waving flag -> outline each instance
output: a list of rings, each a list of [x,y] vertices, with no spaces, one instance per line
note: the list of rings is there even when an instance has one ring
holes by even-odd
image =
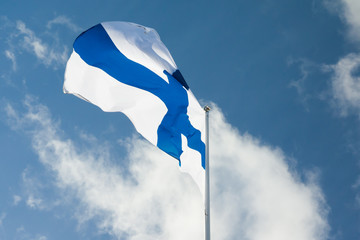
[[[190,174],[196,182],[204,196],[205,153],[204,134],[204,112],[178,69],[167,48],[161,41],[157,32],[153,29],[132,23],[122,22],[106,22],[94,26],[78,36],[73,45],[73,51],[67,63],[65,74],[64,93],[73,94],[99,107],[105,112],[123,112],[131,121],[142,136],[165,152],[177,159],[181,170]]]

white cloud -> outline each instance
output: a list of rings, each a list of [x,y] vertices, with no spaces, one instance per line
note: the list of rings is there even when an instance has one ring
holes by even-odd
[[[67,49],[65,46],[61,49],[56,50],[54,46],[49,47],[49,45],[45,43],[38,37],[36,35],[32,30],[26,27],[25,23],[21,21],[16,21],[16,28],[21,36],[23,36],[22,41],[20,44],[22,48],[23,48],[34,54],[45,66],[63,64],[67,61],[68,53]]]
[[[53,121],[47,108],[28,97],[26,101],[27,113],[21,115],[13,109],[9,117],[16,121],[23,120],[17,125],[26,124],[34,130],[31,132],[33,147],[42,163],[56,176],[56,185],[69,196],[74,196],[78,201],[76,217],[82,222],[92,219],[96,220],[99,231],[106,232],[120,239],[202,239],[204,227],[202,200],[199,192],[189,176],[178,171],[177,162],[143,140],[136,137],[122,141],[128,149],[128,156],[114,164],[108,149],[103,147],[98,143],[99,148],[90,147],[80,151],[72,140],[64,138],[58,124]],[[242,135],[225,121],[220,111],[215,107],[211,114],[211,157],[212,235],[213,239],[282,240],[314,240],[327,239],[329,228],[327,221],[327,207],[322,193],[311,172],[304,183],[297,174],[289,170],[285,157],[281,150],[267,146],[247,134]],[[122,168],[125,164],[128,168]]]
[[[343,21],[347,24],[348,28],[348,35],[352,41],[359,43],[360,43],[360,17],[358,13],[360,12],[360,2],[357,0],[323,0],[324,3],[328,10],[333,13],[338,14]]]
[[[7,50],[4,52],[6,57],[12,62],[12,67],[13,71],[16,71],[17,67],[16,59],[15,55],[12,51],[8,50]]]
[[[9,123],[8,124],[12,130],[16,130],[18,128],[22,125],[22,119],[20,119],[12,105],[11,105],[8,103],[4,102],[4,110],[6,114],[11,120],[7,122]],[[15,121],[12,121],[13,120]]]
[[[303,58],[295,59],[291,57],[287,60],[288,67],[289,66],[294,65],[298,66],[300,73],[300,78],[293,80],[290,81],[289,87],[294,88],[295,88],[299,96],[301,102],[307,111],[309,111],[308,101],[312,98],[311,94],[308,93],[306,87],[306,83],[310,74],[314,72],[318,67],[315,63],[307,59]]]
[[[45,235],[39,234],[32,234],[25,230],[25,229],[22,225],[20,228],[19,226],[16,230],[15,238],[13,239],[24,240],[47,240],[47,237]]]
[[[52,20],[46,25],[41,27],[46,27],[46,30],[42,31],[35,31],[29,28],[23,21],[19,20],[15,22],[10,21],[7,17],[0,17],[1,22],[0,29],[0,41],[6,48],[4,52],[5,56],[12,62],[12,71],[16,71],[21,66],[21,61],[17,61],[22,58],[25,53],[29,53],[36,57],[39,63],[52,68],[57,69],[57,68],[65,65],[69,55],[69,47],[63,43],[63,35],[60,34],[58,29],[53,29],[53,24],[64,24],[71,29],[74,30],[77,26],[64,16],[62,16]]]
[[[26,27],[25,23],[24,23],[21,21],[17,21],[16,27],[19,32],[24,35],[24,40],[25,48],[28,48],[32,50],[38,58],[43,59],[45,58],[45,53],[46,53],[48,49],[47,45],[43,44],[41,40],[37,37],[36,36],[34,32]]]
[[[40,198],[36,198],[32,195],[30,195],[27,200],[26,203],[29,207],[34,208],[41,208],[42,200]]]
[[[3,224],[4,220],[6,217],[6,212],[5,214],[4,212],[0,214],[0,239],[6,239],[5,237],[5,233]]]
[[[333,65],[325,65],[324,69],[332,72],[331,83],[332,102],[334,107],[339,110],[341,116],[346,116],[353,113],[360,117],[360,53],[355,51],[339,59],[337,63]],[[357,44],[357,47],[360,47],[360,0],[323,0],[328,7],[328,9],[338,14],[347,25],[349,29],[347,29],[349,38],[353,43]],[[358,192],[355,200],[360,204],[360,193]],[[359,181],[354,184],[354,189],[359,190]],[[352,148],[353,143],[348,147]]]
[[[41,193],[41,189],[43,188],[42,184],[36,179],[31,177],[29,173],[29,169],[27,167],[22,173],[22,179],[24,187],[25,194],[27,199],[26,200],[26,205],[34,209],[45,209],[46,207],[41,197],[40,198]]]
[[[249,135],[241,135],[227,123],[219,112],[215,111],[212,115],[212,122],[213,130],[211,134],[213,150],[213,166],[216,170],[214,174],[214,190],[218,198],[217,207],[222,219],[230,225],[224,232],[230,235],[218,239],[236,239],[238,232],[233,229],[242,224],[241,230],[248,239],[326,239],[326,232],[328,227],[326,221],[326,209],[321,191],[313,180],[313,176],[309,175],[307,184],[302,182],[290,171],[281,150],[264,145]],[[235,211],[231,207],[225,210],[220,207],[223,202],[227,202],[226,206],[233,206]],[[230,219],[236,220],[229,223]]]
[[[301,75],[302,75],[300,79],[290,81],[289,87],[291,87],[295,88],[298,94],[302,96],[304,93],[304,83],[307,78],[309,73],[307,69],[303,66],[305,65],[301,63],[300,66]],[[306,98],[305,99],[306,101]]]
[[[0,215],[0,228],[3,224],[3,222],[6,217],[6,213],[2,212]]]
[[[360,54],[356,54],[352,53],[340,59],[338,63],[334,65],[326,65],[325,69],[333,72],[331,83],[332,89],[332,95],[334,102],[334,104],[337,108],[342,116],[347,116],[349,112],[354,112],[360,116],[360,65]]]
[[[360,43],[360,1],[356,0],[341,0],[341,3],[342,1],[344,7],[343,12],[343,16],[350,27],[350,35],[352,39]]]
[[[341,116],[347,116],[350,111],[360,115],[360,76],[359,72],[360,68],[360,53],[351,53],[346,56],[341,58],[335,65],[325,65],[324,68],[333,72],[331,83],[332,89],[332,96],[334,105],[340,112]],[[353,41],[360,43],[360,15],[358,14],[360,11],[360,1],[356,0],[339,0],[333,2],[325,1],[331,10],[337,9],[336,12],[342,17],[349,27],[349,33]]]
[[[64,16],[57,16],[57,17],[51,20],[47,23],[47,28],[50,29],[54,26],[52,25],[63,25],[67,27],[71,30],[75,32],[77,32],[81,31],[81,28],[79,27],[71,21],[68,17]]]
[[[13,205],[16,206],[19,204],[22,199],[20,196],[16,195],[14,195],[13,198]]]

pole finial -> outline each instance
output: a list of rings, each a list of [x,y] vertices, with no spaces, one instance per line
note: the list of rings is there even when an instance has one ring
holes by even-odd
[[[205,112],[208,112],[212,109],[210,107],[206,105],[204,108]]]

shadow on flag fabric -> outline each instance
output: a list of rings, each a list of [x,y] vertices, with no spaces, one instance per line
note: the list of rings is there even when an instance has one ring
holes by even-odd
[[[179,161],[181,171],[189,173],[195,181],[204,197],[205,159],[204,128],[205,114],[177,67],[167,48],[162,42],[157,32],[153,29],[132,23],[124,22],[106,22],[96,25],[79,35],[73,45],[73,51],[66,65],[65,78],[63,89],[65,93],[73,94],[99,107],[106,112],[122,112],[130,119],[139,133],[150,142]]]

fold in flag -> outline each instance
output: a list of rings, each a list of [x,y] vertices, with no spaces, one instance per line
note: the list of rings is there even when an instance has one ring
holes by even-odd
[[[204,128],[205,114],[177,67],[171,55],[155,30],[138,24],[123,22],[106,22],[94,26],[78,36],[73,45],[73,51],[66,65],[65,78],[63,90],[67,93],[73,94],[99,107],[106,112],[122,112],[128,117],[142,136],[165,152],[177,159],[181,170],[190,174],[197,184],[204,197],[205,159]]]

